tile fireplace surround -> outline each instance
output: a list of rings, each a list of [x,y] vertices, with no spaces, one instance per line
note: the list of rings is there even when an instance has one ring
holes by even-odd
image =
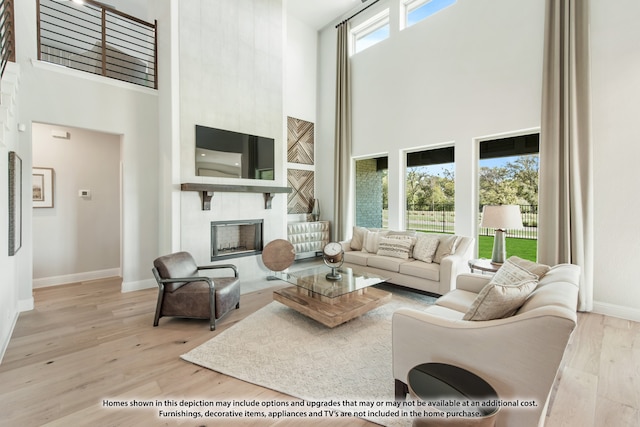
[[[263,247],[263,219],[253,219],[251,220],[223,221],[215,221],[211,222],[211,261],[230,258],[234,258],[261,254]]]

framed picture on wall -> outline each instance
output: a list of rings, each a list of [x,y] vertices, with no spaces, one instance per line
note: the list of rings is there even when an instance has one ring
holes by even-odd
[[[8,204],[9,206],[8,253],[9,257],[15,255],[21,247],[22,239],[22,162],[20,158],[15,152],[11,151],[9,154],[9,187],[8,191],[9,197]]]
[[[54,172],[52,168],[45,168],[35,167],[32,169],[33,183],[33,190],[32,192],[33,208],[54,208],[54,201],[53,180]]]

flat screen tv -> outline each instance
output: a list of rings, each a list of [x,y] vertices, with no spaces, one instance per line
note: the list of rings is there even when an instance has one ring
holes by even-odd
[[[274,139],[232,131],[195,125],[196,139],[196,176],[252,179],[274,180]]]

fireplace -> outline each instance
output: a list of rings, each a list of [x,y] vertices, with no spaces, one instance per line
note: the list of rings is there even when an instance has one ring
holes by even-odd
[[[263,241],[262,236],[263,222],[262,218],[257,220],[217,221],[211,223],[211,261],[227,258],[231,258],[255,255],[261,253],[263,248]]]

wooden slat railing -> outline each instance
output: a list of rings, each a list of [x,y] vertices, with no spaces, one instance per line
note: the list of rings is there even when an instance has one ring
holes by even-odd
[[[52,0],[37,0],[38,30],[38,56],[39,60],[152,88],[158,89],[157,72],[157,21],[152,24],[121,12],[93,0],[86,0],[81,4],[70,2],[59,2]]]

